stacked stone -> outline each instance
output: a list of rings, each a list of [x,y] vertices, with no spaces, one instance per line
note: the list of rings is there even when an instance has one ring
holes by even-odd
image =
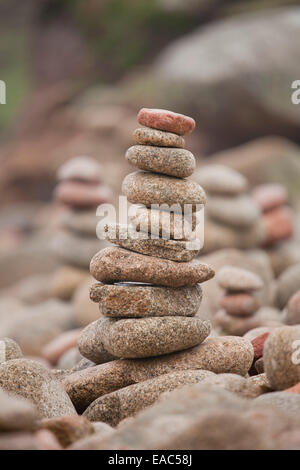
[[[221,310],[218,311],[215,317],[216,324],[220,327],[225,334],[242,335],[251,329],[261,326],[260,318],[256,314],[260,307],[260,302],[254,293],[263,288],[263,283],[260,277],[256,274],[250,271],[232,266],[224,266],[218,273],[217,280],[220,287],[226,291],[220,302]]]
[[[199,249],[189,250],[185,233],[180,240],[174,240],[173,226],[171,223],[171,241],[162,237],[151,239],[147,233],[147,238],[133,238],[129,226],[111,225],[107,227],[106,237],[117,246],[103,249],[93,257],[90,266],[91,273],[98,282],[91,288],[90,297],[94,302],[98,302],[102,316],[95,322],[86,327],[78,341],[79,350],[83,356],[99,364],[104,361],[105,355],[109,354],[115,358],[146,358],[164,355],[187,349],[200,344],[210,334],[210,324],[196,316],[202,297],[202,291],[199,284],[213,277],[214,273],[212,268],[192,258],[197,255]],[[127,151],[126,158],[141,170],[128,175],[123,182],[122,190],[131,204],[145,204],[149,216],[160,217],[162,211],[150,209],[151,203],[164,204],[179,203],[182,208],[186,204],[205,204],[205,193],[197,183],[186,179],[192,173],[195,166],[194,156],[188,151],[183,149],[184,145],[183,135],[193,131],[195,124],[194,120],[186,116],[163,110],[142,109],[138,116],[139,123],[145,127],[137,129],[134,134],[136,144]],[[127,238],[122,238],[127,228]]]
[[[55,253],[63,263],[63,267],[55,273],[52,286],[54,294],[61,298],[68,299],[82,280],[82,275],[86,275],[91,258],[101,247],[105,246],[105,242],[99,240],[96,236],[96,226],[97,222],[96,213],[97,206],[110,200],[112,196],[111,190],[103,184],[101,175],[102,169],[98,162],[89,157],[75,157],[63,165],[58,171],[57,177],[59,182],[54,193],[55,200],[67,208],[62,218],[62,229],[56,236],[53,242],[53,248]]]
[[[218,164],[201,167],[195,174],[195,179],[206,191],[208,198],[206,210],[207,216],[205,226],[205,251],[208,252],[224,248],[233,248],[248,249],[256,247],[262,244],[265,239],[265,231],[262,222],[260,209],[254,198],[248,192],[248,183],[245,177],[236,171],[228,167]]]

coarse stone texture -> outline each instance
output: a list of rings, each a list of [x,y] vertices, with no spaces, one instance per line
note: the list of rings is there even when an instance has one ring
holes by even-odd
[[[161,147],[166,147],[185,148],[185,140],[183,137],[173,133],[159,130],[147,127],[142,127],[137,129],[133,132],[133,136],[135,144],[148,146],[151,145]]]
[[[77,341],[79,336],[81,332],[81,329],[73,329],[63,333],[55,338],[43,347],[42,352],[42,357],[48,360],[51,364],[55,365],[63,354],[73,347],[77,345]]]
[[[76,414],[75,410],[68,396],[59,382],[55,378],[50,371],[38,362],[27,359],[15,359],[0,365],[0,386],[9,393],[13,393],[27,399],[37,406],[39,417],[49,418],[59,416]]]
[[[193,209],[197,205],[205,204],[206,200],[205,193],[199,184],[191,180],[184,179],[147,172],[137,171],[126,176],[122,184],[122,192],[132,204],[143,204],[149,207],[153,204],[167,204],[171,206],[178,203],[183,209],[185,204],[193,205]]]
[[[287,308],[286,319],[286,323],[289,325],[293,325],[300,324],[300,290],[299,290],[291,297],[288,303]]]
[[[216,374],[203,380],[202,384],[207,384],[219,386],[229,391],[237,394],[246,398],[254,398],[260,395],[261,392],[250,382],[245,378],[239,375],[230,373],[224,373],[220,374]]]
[[[261,209],[261,210],[265,212],[273,209],[285,204],[288,199],[288,194],[287,190],[283,185],[277,184],[264,184],[258,186],[254,188],[252,194],[257,203]]]
[[[78,156],[69,160],[61,166],[57,172],[57,180],[78,180],[88,182],[98,182],[101,180],[102,168],[100,164],[95,160],[87,156]]]
[[[171,391],[188,384],[198,383],[205,379],[216,375],[211,372],[202,370],[188,370],[184,371],[179,371],[166,374],[144,381],[140,383],[131,385],[106,395],[97,399],[89,405],[83,415],[91,421],[95,421],[99,420],[114,426],[118,425],[118,423],[129,416],[133,416],[143,409],[153,404],[164,392]]]
[[[87,277],[87,271],[70,266],[60,266],[54,273],[51,279],[49,288],[51,296],[58,298],[62,300],[70,300],[76,289]]]
[[[265,308],[266,309],[261,309],[251,316],[247,317],[241,317],[229,315],[227,313],[225,310],[220,310],[216,313],[214,317],[214,321],[215,325],[219,326],[226,334],[242,336],[250,330],[257,328],[261,326],[269,326],[278,327],[282,325],[282,324],[279,312],[273,309]]]
[[[262,219],[266,236],[265,245],[271,245],[280,241],[288,239],[293,235],[294,231],[293,214],[290,208],[285,206],[281,206],[270,211],[264,214]]]
[[[97,185],[91,184],[87,184],[83,182],[73,181],[62,181],[56,188],[54,192],[54,198],[59,202],[72,208],[87,208],[96,207],[101,204],[109,202],[113,196],[112,192],[110,188],[101,184]]]
[[[167,110],[162,109],[158,109],[142,108],[138,114],[138,123],[144,126],[174,133],[180,135],[184,135],[189,133],[193,131],[195,127],[195,121],[190,117],[177,113]]]
[[[23,355],[21,349],[17,343],[12,339],[11,338],[3,337],[5,338],[0,338],[0,363],[3,363],[10,360],[19,358],[23,357]]]
[[[254,199],[247,195],[241,195],[234,197],[209,196],[207,203],[207,214],[217,221],[237,228],[250,227],[258,221],[260,216],[260,210]]]
[[[271,385],[274,390],[283,390],[294,385],[300,381],[300,325],[296,326],[283,326],[274,330],[265,341],[263,354],[265,371]]]
[[[256,274],[250,271],[240,268],[233,266],[223,266],[217,274],[216,278],[220,286],[225,289],[231,291],[254,291],[262,288],[263,284],[261,278]]]
[[[37,418],[37,411],[35,406],[29,401],[25,399],[15,395],[6,393],[4,390],[0,389],[0,432],[10,432],[20,430],[28,430],[33,429],[35,423]]]
[[[255,402],[265,405],[270,405],[288,412],[295,413],[299,414],[300,408],[300,395],[291,393],[286,391],[278,391],[276,392],[266,393],[256,398]]]
[[[123,281],[141,282],[170,287],[177,287],[192,286],[210,279],[214,276],[214,272],[212,268],[207,265],[195,260],[183,263],[157,258],[136,253],[117,247],[104,248],[92,258],[90,266],[90,272],[96,280],[106,283],[111,283]]]
[[[96,229],[99,219],[96,215],[96,210],[95,208],[91,210],[76,210],[68,211],[63,215],[62,219],[61,224],[64,228],[80,235],[87,236],[91,236],[96,237]]]
[[[154,358],[138,359],[121,359],[73,373],[64,378],[63,382],[65,389],[79,412],[84,411],[91,402],[101,396],[132,384],[141,382],[148,379],[179,370],[196,369],[208,370],[217,373],[235,373],[244,376],[250,368],[253,361],[254,352],[251,343],[243,337],[219,337],[207,338],[202,344],[190,349]]]
[[[44,419],[39,422],[39,429],[45,429],[50,431],[54,434],[58,441],[64,448],[67,447],[78,440],[86,437],[94,433],[94,429],[92,424],[85,417],[81,416],[76,416],[72,415],[70,416],[66,416]]]
[[[195,169],[196,163],[194,155],[189,151],[185,149],[162,147],[158,147],[142,145],[136,145],[129,148],[126,153],[125,157],[129,163],[142,170],[183,178],[191,176]]]
[[[289,267],[279,276],[277,286],[277,303],[279,308],[285,307],[292,295],[300,289],[300,263],[298,263]]]
[[[258,389],[258,395],[269,392],[272,390],[268,379],[265,373],[260,373],[257,375],[255,375],[251,377],[247,378],[247,382],[248,381]]]
[[[113,317],[131,317],[194,316],[197,312],[202,299],[202,290],[200,285],[182,287],[178,288],[163,287],[131,283],[109,284],[96,283],[91,287],[90,294],[91,300],[100,304],[100,308],[103,315]]]
[[[80,352],[83,356],[96,364],[102,364],[116,359],[116,357],[107,351],[104,345],[102,337],[102,323],[96,320],[85,327],[78,339],[78,348]]]
[[[180,317],[167,316],[163,317],[153,317],[129,319],[119,319],[102,317],[98,321],[98,328],[99,339],[103,344],[104,349],[114,356],[122,358],[142,358],[162,355],[190,348],[203,342],[210,332],[210,323],[197,317]],[[87,335],[86,340],[90,346],[90,339]],[[83,354],[82,340],[80,350]]]
[[[55,235],[52,241],[52,249],[55,256],[64,263],[85,269],[89,267],[89,264],[92,257],[100,249],[109,245],[105,240],[100,240],[95,237],[81,237],[66,231],[61,231]]]
[[[245,333],[244,337],[250,341],[251,341],[257,338],[261,335],[268,332],[269,334],[272,330],[273,332],[274,327],[270,326],[264,326],[260,327],[254,328]]]
[[[247,316],[251,315],[257,311],[260,306],[260,302],[253,296],[249,294],[245,293],[237,293],[235,294],[228,294],[223,297],[220,302],[220,307],[225,309],[228,314],[231,315],[243,316]]]
[[[237,195],[246,191],[248,187],[248,183],[246,178],[241,174],[233,169],[226,166],[220,165],[214,164],[216,165],[208,165],[201,167],[196,171],[194,175],[194,179],[204,188],[204,190],[211,194],[232,195],[232,196]]]

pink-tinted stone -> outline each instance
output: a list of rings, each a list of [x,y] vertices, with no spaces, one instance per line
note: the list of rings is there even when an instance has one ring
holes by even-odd
[[[258,310],[260,304],[258,300],[253,296],[247,293],[238,293],[234,294],[227,294],[220,300],[220,304],[221,308],[224,308],[229,315],[247,316],[251,315]]]
[[[264,184],[256,187],[253,191],[253,196],[256,201],[261,209],[261,210],[265,212],[271,210],[280,206],[286,203],[288,199],[288,195],[287,191],[285,187],[279,184]]]
[[[271,333],[267,332],[260,335],[251,341],[254,351],[254,360],[258,359],[263,356],[263,350],[265,341],[269,335]]]
[[[285,390],[284,391],[297,394],[300,394],[300,382],[295,385]]]
[[[193,131],[195,127],[195,121],[190,117],[180,114],[166,110],[160,109],[156,109],[142,108],[138,114],[138,121],[141,125],[157,129],[175,133],[175,134],[184,135]]]
[[[60,335],[45,345],[42,351],[42,356],[46,359],[51,363],[55,365],[61,356],[67,351],[73,347],[77,345],[77,341],[79,336],[81,332],[81,329],[74,329],[69,331],[64,332]]]
[[[271,244],[290,238],[293,234],[293,228],[292,211],[287,206],[283,206],[272,210],[264,214],[263,218],[263,222],[265,227],[266,235],[266,244]]]
[[[64,204],[75,208],[90,207],[96,207],[100,204],[109,202],[112,196],[112,191],[106,186],[99,184],[87,184],[83,182],[75,181],[62,181],[57,187],[54,193],[54,196],[56,200]]]

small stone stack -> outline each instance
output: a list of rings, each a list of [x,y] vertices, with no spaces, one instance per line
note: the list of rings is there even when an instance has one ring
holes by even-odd
[[[209,252],[224,248],[233,248],[247,249],[256,247],[262,244],[265,239],[265,234],[262,222],[260,209],[254,198],[248,192],[248,183],[245,177],[236,171],[228,167],[218,164],[201,167],[195,174],[195,179],[206,191],[208,198],[206,210],[207,215],[205,225],[205,252]]]
[[[107,238],[117,246],[103,249],[93,257],[90,266],[91,273],[99,282],[91,288],[90,296],[93,301],[99,303],[100,311],[103,317],[86,327],[82,333],[78,343],[81,354],[97,363],[104,362],[103,358],[108,353],[117,358],[145,358],[163,355],[187,349],[200,344],[210,334],[210,324],[195,316],[201,303],[202,291],[199,284],[213,277],[214,269],[194,259],[199,249],[189,250],[185,234],[178,240],[174,240],[175,220],[171,218],[171,239],[165,239],[160,232],[158,239],[152,239],[145,231],[146,238],[134,238],[129,227],[110,225],[107,229]],[[149,221],[152,213],[154,218],[162,217],[163,211],[150,209],[151,204],[189,204],[196,205],[205,203],[205,193],[198,184],[185,178],[191,175],[195,167],[195,159],[191,153],[183,148],[185,143],[183,136],[194,129],[195,123],[193,119],[183,115],[163,110],[142,109],[139,113],[138,120],[143,127],[136,130],[134,136],[136,144],[127,151],[126,159],[141,170],[128,175],[125,179],[122,186],[123,193],[131,204],[144,204],[141,217],[147,216]],[[127,238],[123,237],[127,229]],[[148,230],[152,229],[149,222]]]
[[[91,257],[102,247],[107,245],[96,237],[96,227],[97,223],[96,210],[97,206],[110,200],[112,196],[111,190],[103,184],[101,175],[102,169],[98,162],[89,157],[75,157],[67,162],[59,169],[57,174],[59,182],[54,193],[55,200],[67,208],[62,218],[62,229],[55,237],[53,243],[54,252],[64,264],[54,275],[52,290],[56,296],[67,300],[86,275]]]

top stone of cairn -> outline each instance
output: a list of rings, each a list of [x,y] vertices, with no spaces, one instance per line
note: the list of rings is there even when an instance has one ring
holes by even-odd
[[[152,128],[165,131],[174,133],[180,135],[184,135],[189,133],[193,131],[195,127],[195,121],[190,117],[180,114],[166,110],[160,109],[156,109],[142,108],[138,114],[138,121],[141,125]]]

